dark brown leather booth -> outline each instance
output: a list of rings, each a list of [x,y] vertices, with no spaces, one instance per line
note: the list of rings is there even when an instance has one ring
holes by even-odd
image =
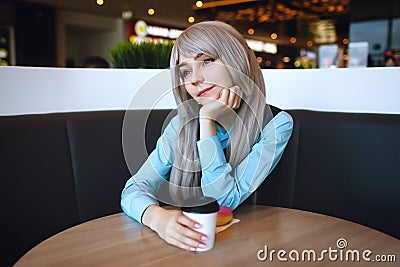
[[[82,222],[121,211],[120,204],[120,194],[127,179],[131,176],[124,158],[122,143],[122,128],[125,111],[93,111],[70,113],[6,116],[0,117],[0,175],[1,179],[0,198],[2,205],[0,266],[10,266],[32,247],[54,234]],[[280,162],[270,176],[248,201],[256,204],[281,206],[327,214],[359,223],[379,230],[400,239],[400,193],[400,115],[378,114],[363,114],[289,110],[294,120],[293,135]],[[132,120],[147,121],[145,129],[145,150],[150,151],[154,148],[165,118],[170,114],[170,110],[157,110],[150,112],[138,110],[129,112]],[[147,154],[139,151],[134,162],[129,165],[134,172],[146,158]],[[143,142],[143,127],[139,126],[131,132],[131,139]]]

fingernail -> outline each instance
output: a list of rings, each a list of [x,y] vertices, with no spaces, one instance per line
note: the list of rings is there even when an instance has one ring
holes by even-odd
[[[190,251],[195,252],[196,250],[196,248],[192,247],[190,247]]]
[[[198,229],[202,228],[202,225],[197,223],[195,223],[194,227]]]
[[[200,248],[206,248],[206,245],[201,243],[197,246]]]
[[[208,237],[206,236],[201,236],[201,240],[206,241],[208,240]]]

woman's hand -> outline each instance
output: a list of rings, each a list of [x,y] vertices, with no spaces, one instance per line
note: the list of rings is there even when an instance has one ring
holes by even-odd
[[[234,110],[240,107],[242,96],[243,98],[243,93],[239,86],[234,86],[230,88],[225,88],[221,90],[220,97],[216,101],[212,101],[204,105],[200,110],[199,114],[200,118],[209,119],[216,121],[220,117],[228,113],[231,109]]]
[[[148,207],[143,215],[142,222],[156,232],[163,239],[170,244],[188,251],[196,251],[196,248],[204,248],[206,245],[201,241],[205,241],[209,238],[207,236],[192,229],[195,228],[199,229],[203,226],[183,215],[182,211],[178,210],[168,210],[155,205]]]

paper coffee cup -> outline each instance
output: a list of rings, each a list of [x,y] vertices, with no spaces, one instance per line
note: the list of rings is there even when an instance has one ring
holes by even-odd
[[[196,251],[207,251],[212,249],[214,245],[215,235],[216,226],[217,214],[219,210],[219,206],[217,202],[214,198],[208,197],[196,197],[188,199],[184,202],[184,206],[182,208],[183,214],[193,220],[202,225],[201,229],[194,228],[195,231],[203,233],[208,236],[208,240],[202,242],[207,246],[204,248],[196,248]]]

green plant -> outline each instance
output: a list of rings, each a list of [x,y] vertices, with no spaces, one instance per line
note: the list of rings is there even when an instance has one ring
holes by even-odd
[[[119,42],[114,48],[110,49],[111,59],[112,63],[115,68],[153,68],[157,69],[169,67],[169,61],[173,44],[172,42],[161,43],[155,44],[147,42],[138,43],[132,43],[129,41]]]

